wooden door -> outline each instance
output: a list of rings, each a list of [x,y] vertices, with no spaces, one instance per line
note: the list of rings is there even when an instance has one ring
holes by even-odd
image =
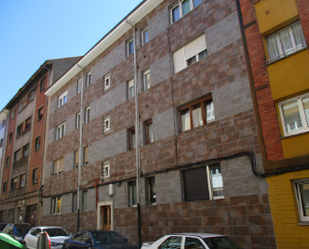
[[[101,210],[102,224],[102,229],[105,230],[111,230],[111,206],[109,205],[105,205],[107,206],[101,206]]]

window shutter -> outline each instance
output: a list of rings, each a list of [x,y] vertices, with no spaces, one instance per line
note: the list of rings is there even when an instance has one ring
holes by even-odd
[[[185,60],[187,60],[196,55],[200,52],[206,49],[206,40],[205,35],[202,35],[190,43],[185,46],[184,48],[184,52]]]
[[[76,168],[79,164],[79,151],[77,151],[79,150],[75,151],[75,166]]]
[[[188,170],[183,171],[184,194],[185,201],[189,201],[208,200],[209,198],[209,193],[207,179],[206,167],[198,167],[200,168],[196,168]]]
[[[180,71],[186,67],[185,63],[184,54],[184,48],[182,48],[173,53],[174,70],[175,72],[176,73]]]
[[[64,158],[63,157],[59,159],[59,164],[58,173],[59,173],[64,171]]]
[[[87,163],[88,163],[88,146],[84,148],[84,162]]]

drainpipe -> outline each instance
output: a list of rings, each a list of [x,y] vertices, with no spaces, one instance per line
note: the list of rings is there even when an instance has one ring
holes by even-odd
[[[135,130],[136,150],[136,183],[137,201],[137,205],[138,225],[138,229],[139,247],[141,244],[141,227],[140,206],[140,141],[139,116],[138,95],[138,90],[137,73],[137,69],[136,48],[136,43],[135,26],[131,24],[127,19],[126,21],[132,28],[133,35],[134,63],[134,80],[135,100]]]
[[[82,135],[83,129],[83,119],[84,121],[83,114],[83,107],[84,89],[84,68],[83,68],[78,64],[76,65],[82,69],[81,88],[81,100],[80,119],[80,138],[79,155],[78,174],[78,178],[77,197],[77,231],[79,231],[80,221],[80,194],[81,176],[81,170],[82,152],[82,143],[83,139]]]

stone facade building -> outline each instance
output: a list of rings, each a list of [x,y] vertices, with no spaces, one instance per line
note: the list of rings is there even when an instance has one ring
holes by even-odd
[[[135,244],[156,239],[165,234],[176,232],[208,232],[226,234],[234,239],[245,248],[276,248],[269,202],[267,180],[258,176],[264,169],[256,116],[252,99],[247,63],[236,0],[197,0],[181,1],[145,0],[104,37],[46,92],[49,97],[44,175],[42,225],[61,225],[71,232],[84,229],[114,229]]]
[[[48,60],[42,64],[26,83],[16,94],[5,107],[7,111],[6,126],[3,145],[2,156],[1,178],[0,209],[0,223],[29,223],[33,226],[38,225],[39,211],[38,205],[43,201],[38,198],[38,193],[42,184],[41,177],[43,157],[45,130],[47,103],[47,98],[45,94],[45,90],[76,62],[80,57],[72,58],[53,60]]]

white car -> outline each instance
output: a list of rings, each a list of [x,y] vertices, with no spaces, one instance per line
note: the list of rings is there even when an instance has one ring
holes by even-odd
[[[51,244],[51,248],[54,249],[61,249],[63,244],[63,241],[70,238],[70,234],[63,228],[58,226],[42,226],[38,227],[33,227],[26,235],[24,239],[25,244],[28,249],[36,249],[37,247],[38,236],[43,232],[47,232],[50,238]]]
[[[226,236],[217,234],[203,233],[181,233],[175,234],[166,235],[154,242],[143,242],[141,249],[244,249],[241,247],[237,243],[230,239]]]

